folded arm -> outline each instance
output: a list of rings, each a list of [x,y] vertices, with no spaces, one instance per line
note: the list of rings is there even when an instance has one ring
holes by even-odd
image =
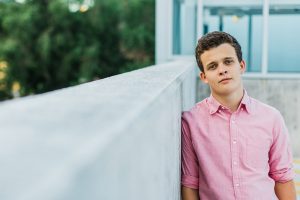
[[[275,182],[275,192],[279,200],[296,200],[296,194],[295,185],[293,180],[283,183],[277,182]]]
[[[183,186],[182,187],[181,191],[182,199],[183,200],[199,200],[199,197],[198,190],[190,188]]]

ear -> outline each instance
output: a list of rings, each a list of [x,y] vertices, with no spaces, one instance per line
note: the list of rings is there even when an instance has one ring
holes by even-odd
[[[207,84],[208,82],[208,81],[204,72],[200,72],[199,76],[202,82]]]
[[[246,64],[244,60],[243,59],[240,63],[240,73],[243,74],[246,70]]]

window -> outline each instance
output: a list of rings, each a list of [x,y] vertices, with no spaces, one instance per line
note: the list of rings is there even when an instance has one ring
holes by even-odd
[[[174,0],[173,9],[173,14],[174,12],[173,19],[173,54],[178,55],[191,55],[194,53],[195,45],[197,40],[196,36],[197,36],[196,30],[197,26],[197,0]]]
[[[300,72],[300,55],[299,51],[300,43],[299,37],[300,33],[300,28],[298,24],[300,20],[300,7],[295,5],[291,6],[276,6],[270,5],[269,27],[268,59],[269,66],[268,71],[271,72]]]
[[[291,73],[300,72],[300,55],[299,51],[300,41],[297,36],[300,35],[300,29],[297,25],[300,20],[300,0],[293,1],[293,3],[282,0],[246,0],[242,1],[234,0],[230,1],[216,0],[173,0],[173,30],[172,49],[173,55],[194,55],[194,51],[197,40],[197,34],[198,26],[202,26],[200,35],[217,30],[227,32],[236,37],[242,46],[243,56],[247,64],[247,71],[261,74],[284,73]],[[197,16],[200,12],[202,16]]]

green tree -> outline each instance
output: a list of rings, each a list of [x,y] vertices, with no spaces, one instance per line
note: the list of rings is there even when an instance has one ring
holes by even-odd
[[[129,1],[122,1],[123,3],[122,7],[123,7],[121,14],[122,15],[121,19],[123,19],[121,23],[121,31],[122,51],[126,58],[130,60],[127,65],[122,68],[120,72],[137,69],[142,67],[147,66],[154,64],[155,34],[155,0],[131,0]]]
[[[68,5],[64,0],[28,0],[23,4],[13,2],[0,4],[0,98],[3,99],[12,97],[11,90],[19,90],[20,96],[44,92],[114,75],[126,71],[135,69],[153,63],[154,57],[154,0],[147,0],[141,1],[131,0],[122,2],[115,0],[99,0],[89,9],[76,12],[70,12]],[[1,78],[1,70],[7,75]],[[8,66],[1,69],[1,63]]]

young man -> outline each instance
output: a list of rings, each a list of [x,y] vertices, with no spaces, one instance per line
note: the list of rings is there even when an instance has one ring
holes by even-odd
[[[245,62],[242,58],[241,47],[235,38],[224,32],[212,32],[201,37],[196,48],[196,59],[201,72],[199,78],[210,86],[211,96],[196,104],[190,111],[182,113],[182,200],[189,200],[296,200],[295,186],[293,182],[292,157],[288,139],[288,133],[281,115],[276,109],[248,96],[244,89],[241,77],[245,70]]]

